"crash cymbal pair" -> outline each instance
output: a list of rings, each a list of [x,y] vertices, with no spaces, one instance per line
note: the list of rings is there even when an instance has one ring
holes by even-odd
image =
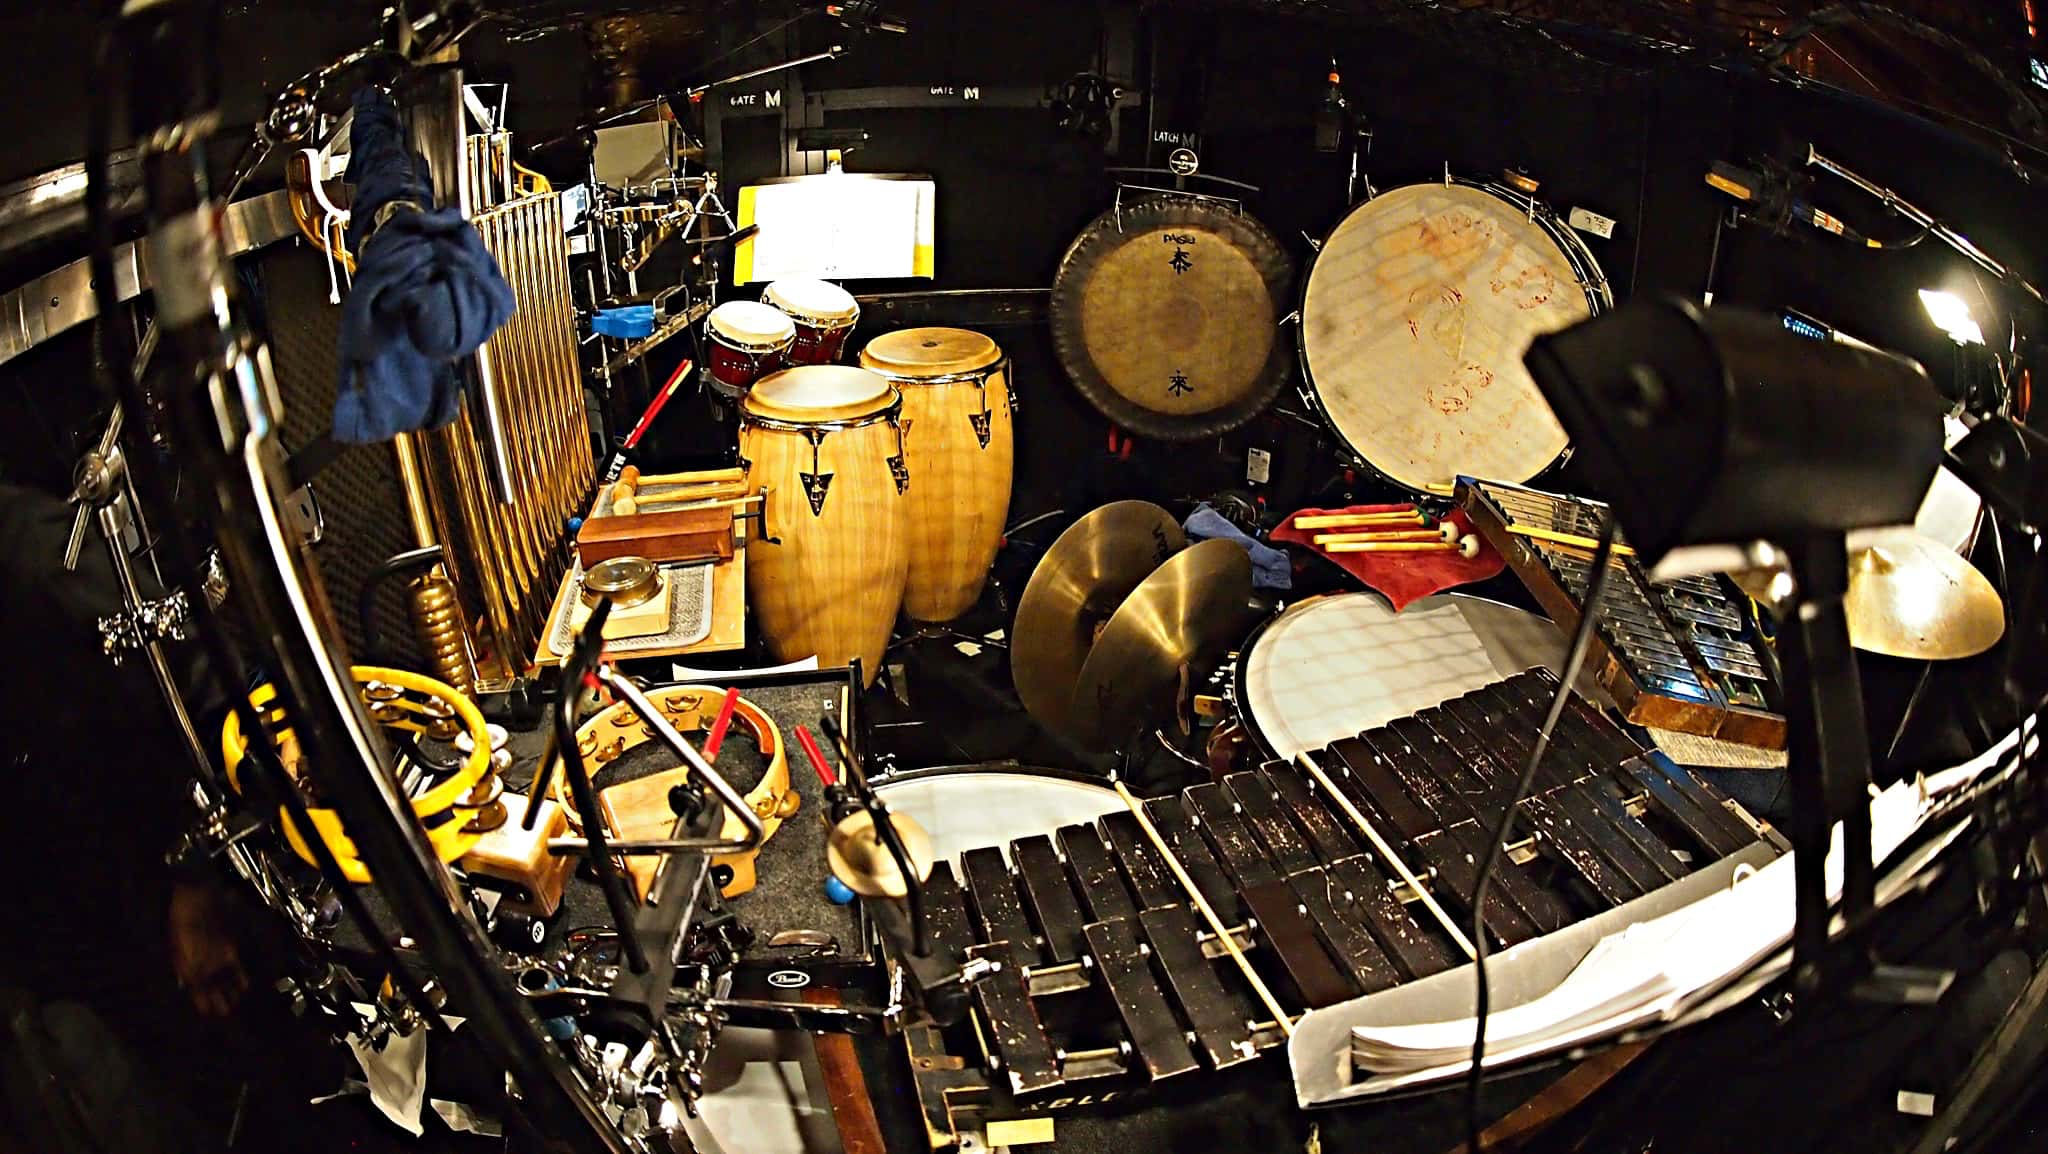
[[[1974,656],[1990,649],[2005,633],[2004,603],[1993,585],[1969,561],[1940,542],[1910,531],[1888,532],[1849,554],[1849,587],[1844,602],[1853,646],[1868,652],[1916,660],[1950,660]],[[1737,585],[1775,613],[1794,592],[1790,574],[1783,568],[1765,568],[1735,574]]]
[[[1027,583],[1012,631],[1012,679],[1028,712],[1049,730],[1088,749],[1115,749],[1145,726],[1172,716],[1196,666],[1221,658],[1251,624],[1252,571],[1247,553],[1234,542],[1215,540],[1188,546],[1180,526],[1166,510],[1143,501],[1123,501],[1100,507],[1073,524],[1048,551]]]

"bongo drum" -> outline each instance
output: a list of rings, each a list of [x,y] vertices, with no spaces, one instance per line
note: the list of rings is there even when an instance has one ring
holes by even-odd
[[[795,341],[788,358],[791,365],[834,364],[840,360],[847,340],[860,318],[860,307],[852,295],[839,286],[821,280],[789,279],[772,282],[764,292],[763,301],[787,315],[795,325]]]
[[[785,367],[797,335],[793,322],[779,310],[757,302],[731,301],[714,308],[707,321],[709,371],[713,387],[730,400],[744,395],[759,379]]]
[[[907,495],[911,557],[903,604],[906,615],[920,621],[948,621],[960,616],[976,602],[1001,540],[1012,488],[1013,444],[1009,361],[995,342],[981,333],[951,328],[919,328],[888,334],[871,341],[860,354],[863,367],[889,379],[902,393],[906,460],[918,479]]]
[[[773,655],[783,663],[816,655],[822,664],[838,666],[860,657],[869,684],[879,668],[902,598],[907,565],[909,517],[904,494],[909,485],[899,418],[903,399],[885,378],[857,367],[800,366],[763,377],[740,402],[740,453],[750,492],[763,494],[763,533],[748,543],[748,593]]]

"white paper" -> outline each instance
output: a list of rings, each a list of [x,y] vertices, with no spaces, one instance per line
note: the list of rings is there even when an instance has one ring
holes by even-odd
[[[751,272],[745,283],[759,283],[789,277],[841,280],[920,276],[919,248],[930,249],[934,232],[936,190],[932,181],[877,179],[847,174],[829,174],[752,187],[743,191],[743,200],[751,200],[751,221],[761,231],[743,244],[751,249]]]
[[[408,1036],[390,1035],[380,1052],[355,1035],[345,1040],[364,1072],[372,1102],[392,1122],[416,1137],[423,1135],[421,1108],[424,1100],[426,1047],[428,1031],[422,1028]]]
[[[459,1132],[473,1133],[488,1137],[502,1137],[502,1123],[466,1104],[447,1100],[429,1099],[428,1104],[450,1129]]]

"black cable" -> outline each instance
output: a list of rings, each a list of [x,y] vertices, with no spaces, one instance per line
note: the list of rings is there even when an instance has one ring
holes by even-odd
[[[634,904],[608,848],[602,813],[595,790],[584,766],[576,737],[577,708],[585,678],[602,659],[602,631],[613,603],[605,598],[595,608],[562,668],[554,726],[555,738],[564,774],[582,822],[588,858],[596,873],[632,972],[643,975],[650,968],[646,953],[635,932]]]
[[[164,514],[160,542],[177,587],[185,593],[194,630],[207,655],[207,666],[240,724],[258,780],[280,802],[297,828],[314,831],[305,801],[285,771],[247,694],[251,681],[216,618],[192,558],[196,556],[162,476],[154,447],[125,456],[138,496]],[[134,371],[133,354],[126,348],[113,267],[113,226],[108,197],[112,123],[112,57],[119,30],[119,15],[107,17],[96,44],[88,106],[85,201],[92,289],[101,323],[97,326],[104,370],[111,375],[116,398],[136,429],[146,428],[140,419],[150,410]],[[305,837],[320,875],[408,1000],[417,1007],[432,1006],[386,934],[381,930],[324,838]],[[430,1030],[444,1029],[437,1014],[421,1013]],[[209,775],[210,767],[198,766],[194,771]]]
[[[1609,571],[1609,563],[1617,531],[1615,517],[1611,514],[1604,519],[1592,560],[1593,573],[1551,705],[1536,738],[1530,757],[1497,821],[1477,874],[1470,904],[1476,981],[1475,1034],[1467,1082],[1466,1113],[1469,1154],[1479,1154],[1483,1142],[1480,1106],[1486,1027],[1490,1010],[1490,989],[1486,969],[1487,939],[1483,916],[1485,899],[1519,804],[1529,793],[1554,730],[1559,723],[1588,650]]]

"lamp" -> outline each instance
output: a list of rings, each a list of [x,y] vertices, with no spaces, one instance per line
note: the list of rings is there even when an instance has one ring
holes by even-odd
[[[1641,300],[1533,343],[1524,361],[1575,446],[1575,460],[1604,495],[1647,569],[1678,547],[1771,541],[1786,553],[1797,588],[1781,634],[1795,859],[1794,983],[1805,993],[1863,963],[1862,951],[1831,950],[1825,866],[1834,822],[1843,823],[1845,937],[1860,933],[1875,905],[1868,802],[1870,754],[1844,604],[1848,581],[1846,535],[1853,530],[1912,523],[1943,454],[1942,400],[1919,363],[1872,348],[1806,339],[1787,330],[1779,317],[1668,300]]]
[[[1967,304],[1955,294],[1943,291],[1922,289],[1918,295],[1930,319],[1958,345],[1985,345],[1984,337],[1980,326],[1974,319]]]

